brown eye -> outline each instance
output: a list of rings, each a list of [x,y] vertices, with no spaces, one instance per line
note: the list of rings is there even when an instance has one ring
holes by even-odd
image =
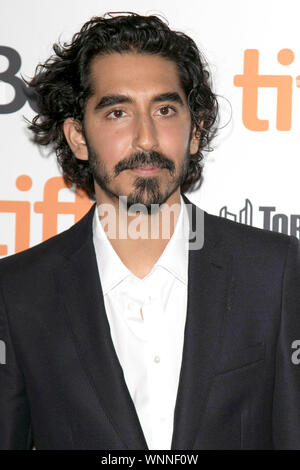
[[[111,114],[113,114],[115,118],[121,118],[123,114],[123,111],[121,110],[116,110]]]
[[[160,109],[162,115],[167,115],[169,113],[169,109],[171,109],[167,106],[163,107]]]
[[[159,109],[159,114],[162,116],[170,116],[176,113],[176,111],[173,107],[169,106],[164,106]]]
[[[116,109],[112,111],[106,116],[109,119],[116,119],[114,120],[124,117],[125,112],[123,110],[119,109]]]

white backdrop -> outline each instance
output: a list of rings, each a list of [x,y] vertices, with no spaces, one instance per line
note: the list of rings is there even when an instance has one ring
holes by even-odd
[[[300,72],[299,17],[300,5],[297,0],[276,1],[248,0],[241,1],[235,0],[192,0],[184,2],[180,0],[157,1],[139,0],[117,1],[79,0],[52,0],[48,2],[36,0],[1,0],[0,9],[0,116],[0,258],[38,243],[52,234],[67,228],[74,223],[74,208],[78,218],[87,210],[89,201],[80,200],[74,205],[74,192],[68,189],[59,190],[54,187],[60,180],[52,179],[60,176],[54,155],[48,155],[30,142],[23,116],[31,118],[35,115],[28,102],[13,112],[7,112],[7,105],[15,100],[14,87],[3,73],[11,66],[5,52],[9,49],[15,60],[19,55],[21,63],[16,76],[32,77],[36,64],[47,59],[52,52],[52,44],[59,39],[68,41],[91,16],[103,14],[108,11],[134,11],[141,14],[159,13],[168,19],[171,28],[183,31],[195,40],[210,64],[215,90],[220,97],[221,125],[226,125],[232,112],[231,122],[221,130],[214,144],[215,150],[206,156],[203,184],[199,190],[187,196],[206,211],[259,227],[282,231],[299,237],[300,215],[299,191],[300,157],[299,151],[300,99],[300,80],[296,80]],[[246,62],[247,76],[243,76],[245,51],[249,51]],[[258,76],[255,70],[255,57],[258,57]],[[44,191],[50,184],[50,193],[45,196]],[[62,204],[54,204],[57,194]],[[256,108],[255,95],[257,89],[258,102]],[[55,200],[41,204],[51,197]],[[247,81],[247,86],[238,86]]]

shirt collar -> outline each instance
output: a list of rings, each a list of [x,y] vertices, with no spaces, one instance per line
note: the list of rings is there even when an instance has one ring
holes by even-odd
[[[180,200],[181,204],[180,211],[173,234],[162,254],[145,278],[151,275],[158,265],[172,274],[182,282],[187,284],[188,274],[188,252],[189,230],[189,219],[186,206],[180,194]],[[103,294],[104,295],[127,277],[135,275],[126,267],[113,248],[103,228],[98,216],[97,204],[96,204],[93,220],[93,239],[101,282]]]

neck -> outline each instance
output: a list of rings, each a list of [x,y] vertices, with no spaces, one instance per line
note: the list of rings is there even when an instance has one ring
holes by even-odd
[[[179,188],[168,199],[155,213],[147,214],[139,212],[129,213],[122,203],[119,199],[114,200],[107,195],[100,187],[96,188],[96,198],[99,217],[100,221],[107,236],[114,249],[125,265],[137,276],[141,278],[147,274],[161,255],[174,232],[180,211],[181,205]]]

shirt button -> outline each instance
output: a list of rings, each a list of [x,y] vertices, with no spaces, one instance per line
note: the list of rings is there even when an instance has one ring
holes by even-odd
[[[154,362],[157,363],[161,362],[160,361],[160,357],[159,356],[155,356],[154,358]]]
[[[161,417],[160,420],[161,422],[165,422],[166,421],[166,417]]]
[[[133,310],[135,306],[134,307],[134,303],[130,303],[128,304],[128,308],[131,312]]]

